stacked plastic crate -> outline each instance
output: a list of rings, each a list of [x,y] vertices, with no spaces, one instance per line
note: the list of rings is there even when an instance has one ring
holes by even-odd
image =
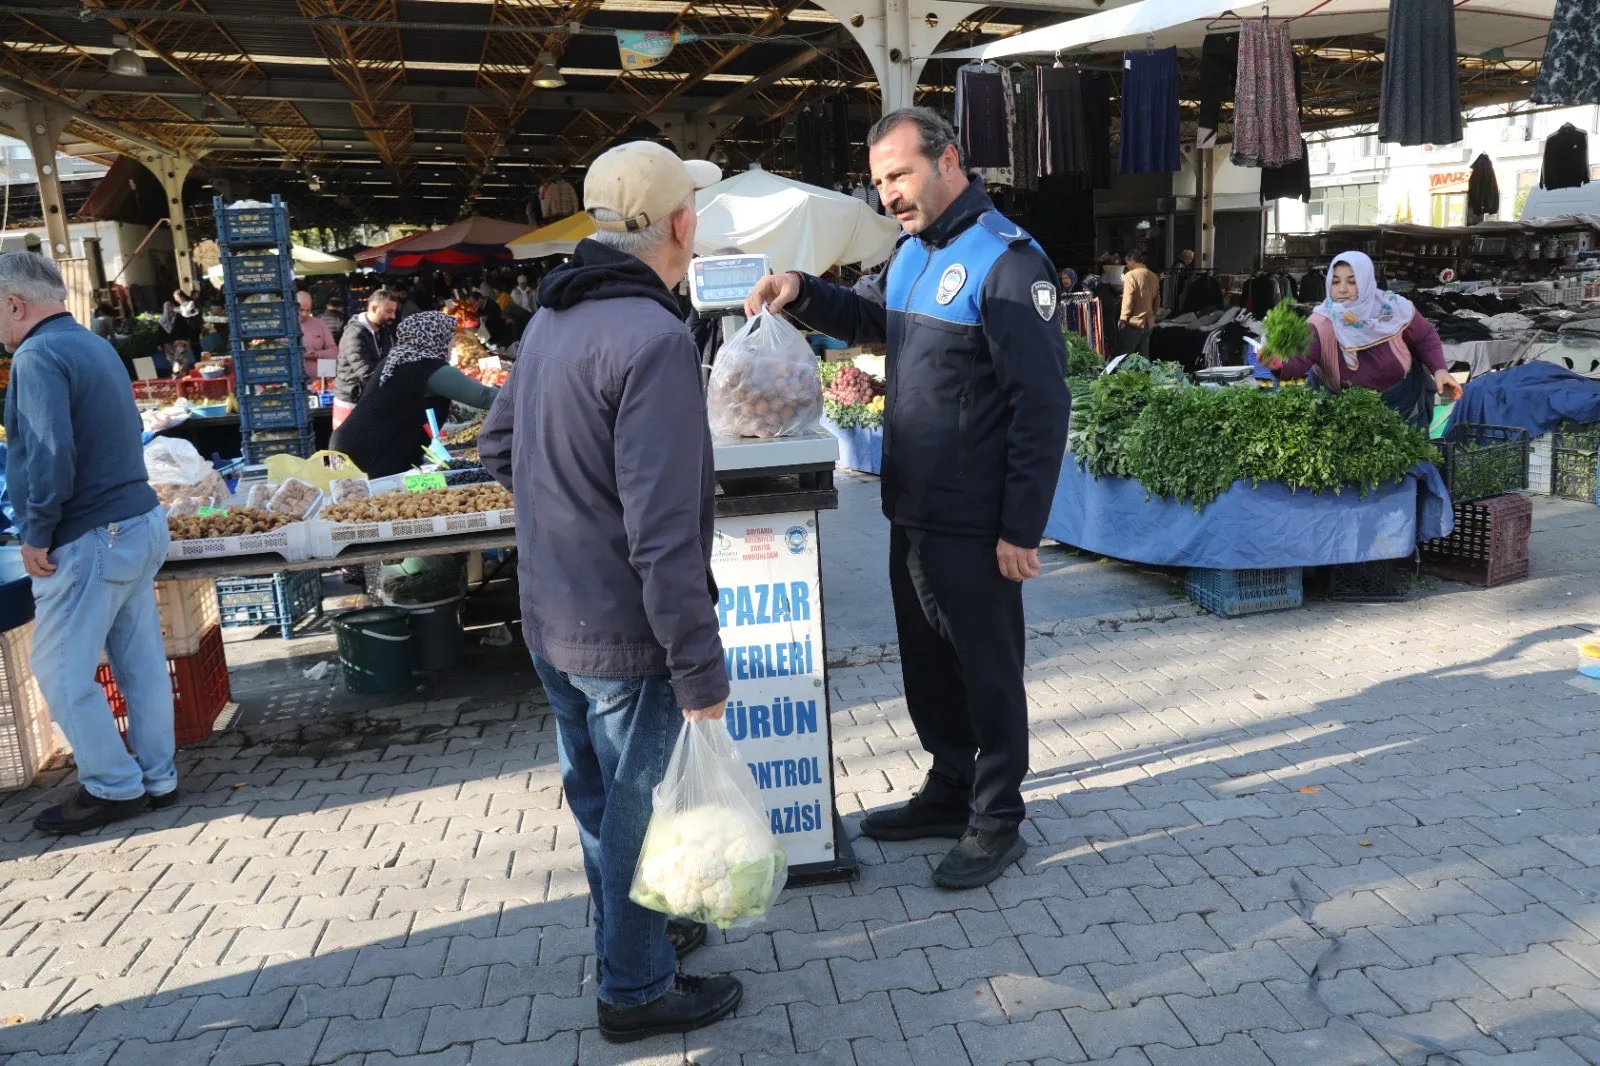
[[[255,464],[274,454],[289,453],[304,457],[313,453],[314,442],[295,298],[288,212],[276,194],[269,205],[227,208],[219,195],[213,200],[222,265],[237,394],[240,408],[243,453],[247,462]]]

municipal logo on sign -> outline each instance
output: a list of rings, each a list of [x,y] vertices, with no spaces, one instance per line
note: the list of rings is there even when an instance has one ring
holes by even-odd
[[[949,305],[963,286],[967,277],[967,272],[962,264],[954,264],[947,268],[941,277],[936,295],[936,301],[941,305]]]
[[[1057,291],[1055,286],[1048,282],[1038,281],[1032,285],[1033,306],[1043,320],[1049,321],[1055,316],[1057,305]]]
[[[809,533],[806,527],[797,525],[789,528],[785,535],[785,542],[790,552],[796,555],[804,554],[808,543]]]

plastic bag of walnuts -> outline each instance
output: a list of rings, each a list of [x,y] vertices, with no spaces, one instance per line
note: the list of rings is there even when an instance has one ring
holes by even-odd
[[[717,356],[708,384],[708,416],[712,433],[723,438],[753,437],[764,438],[805,435],[821,431],[822,390],[816,367],[816,357],[802,335],[782,318],[763,310],[722,346]]]

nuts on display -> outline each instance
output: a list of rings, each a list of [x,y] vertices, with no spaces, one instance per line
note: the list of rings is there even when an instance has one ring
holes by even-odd
[[[168,517],[169,529],[172,538],[178,540],[191,540],[221,537],[233,537],[272,532],[293,522],[288,516],[271,514],[254,508],[232,508],[224,513],[205,516]]]
[[[511,494],[497,484],[490,483],[455,489],[389,493],[324,508],[319,517],[332,522],[354,523],[419,519],[509,509],[515,505]]]

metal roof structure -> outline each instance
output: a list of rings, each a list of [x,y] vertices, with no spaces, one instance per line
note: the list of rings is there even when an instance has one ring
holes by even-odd
[[[859,44],[893,0],[818,0],[823,8],[798,0],[526,0],[0,0],[0,91],[67,109],[61,141],[74,154],[172,155],[190,161],[226,191],[230,179],[255,196],[277,191],[294,196],[303,221],[447,222],[470,213],[522,220],[530,188],[557,175],[576,179],[587,162],[617,140],[666,134],[708,155],[714,140],[736,169],[754,161],[780,173],[796,170],[798,148],[785,126],[797,110],[843,92],[850,95],[852,131],[859,140],[879,108],[879,68]],[[1374,120],[1382,77],[1382,0],[1281,0],[1307,22],[1295,36],[1305,63],[1307,129],[1323,129]],[[896,63],[993,41],[1077,17],[1127,9],[1135,0],[1027,0],[1004,7],[926,0],[927,13],[907,8],[913,40],[884,51]],[[1461,58],[1466,106],[1525,102],[1554,0],[1461,0],[1459,18],[1474,18],[1479,7],[1521,9],[1514,33],[1496,28],[1490,38],[1515,37]],[[687,32],[699,39],[678,44],[658,66],[624,70],[616,31]],[[946,108],[959,60],[937,59],[915,68],[917,97]],[[1181,47],[1186,108],[1197,98],[1199,21],[1166,33]],[[124,37],[147,67],[142,78],[107,70]],[[541,89],[534,81],[544,55],[559,66],[565,85]],[[1462,31],[1463,51],[1489,43],[1473,31]],[[1114,58],[1088,53],[1083,60],[1116,69]]]

